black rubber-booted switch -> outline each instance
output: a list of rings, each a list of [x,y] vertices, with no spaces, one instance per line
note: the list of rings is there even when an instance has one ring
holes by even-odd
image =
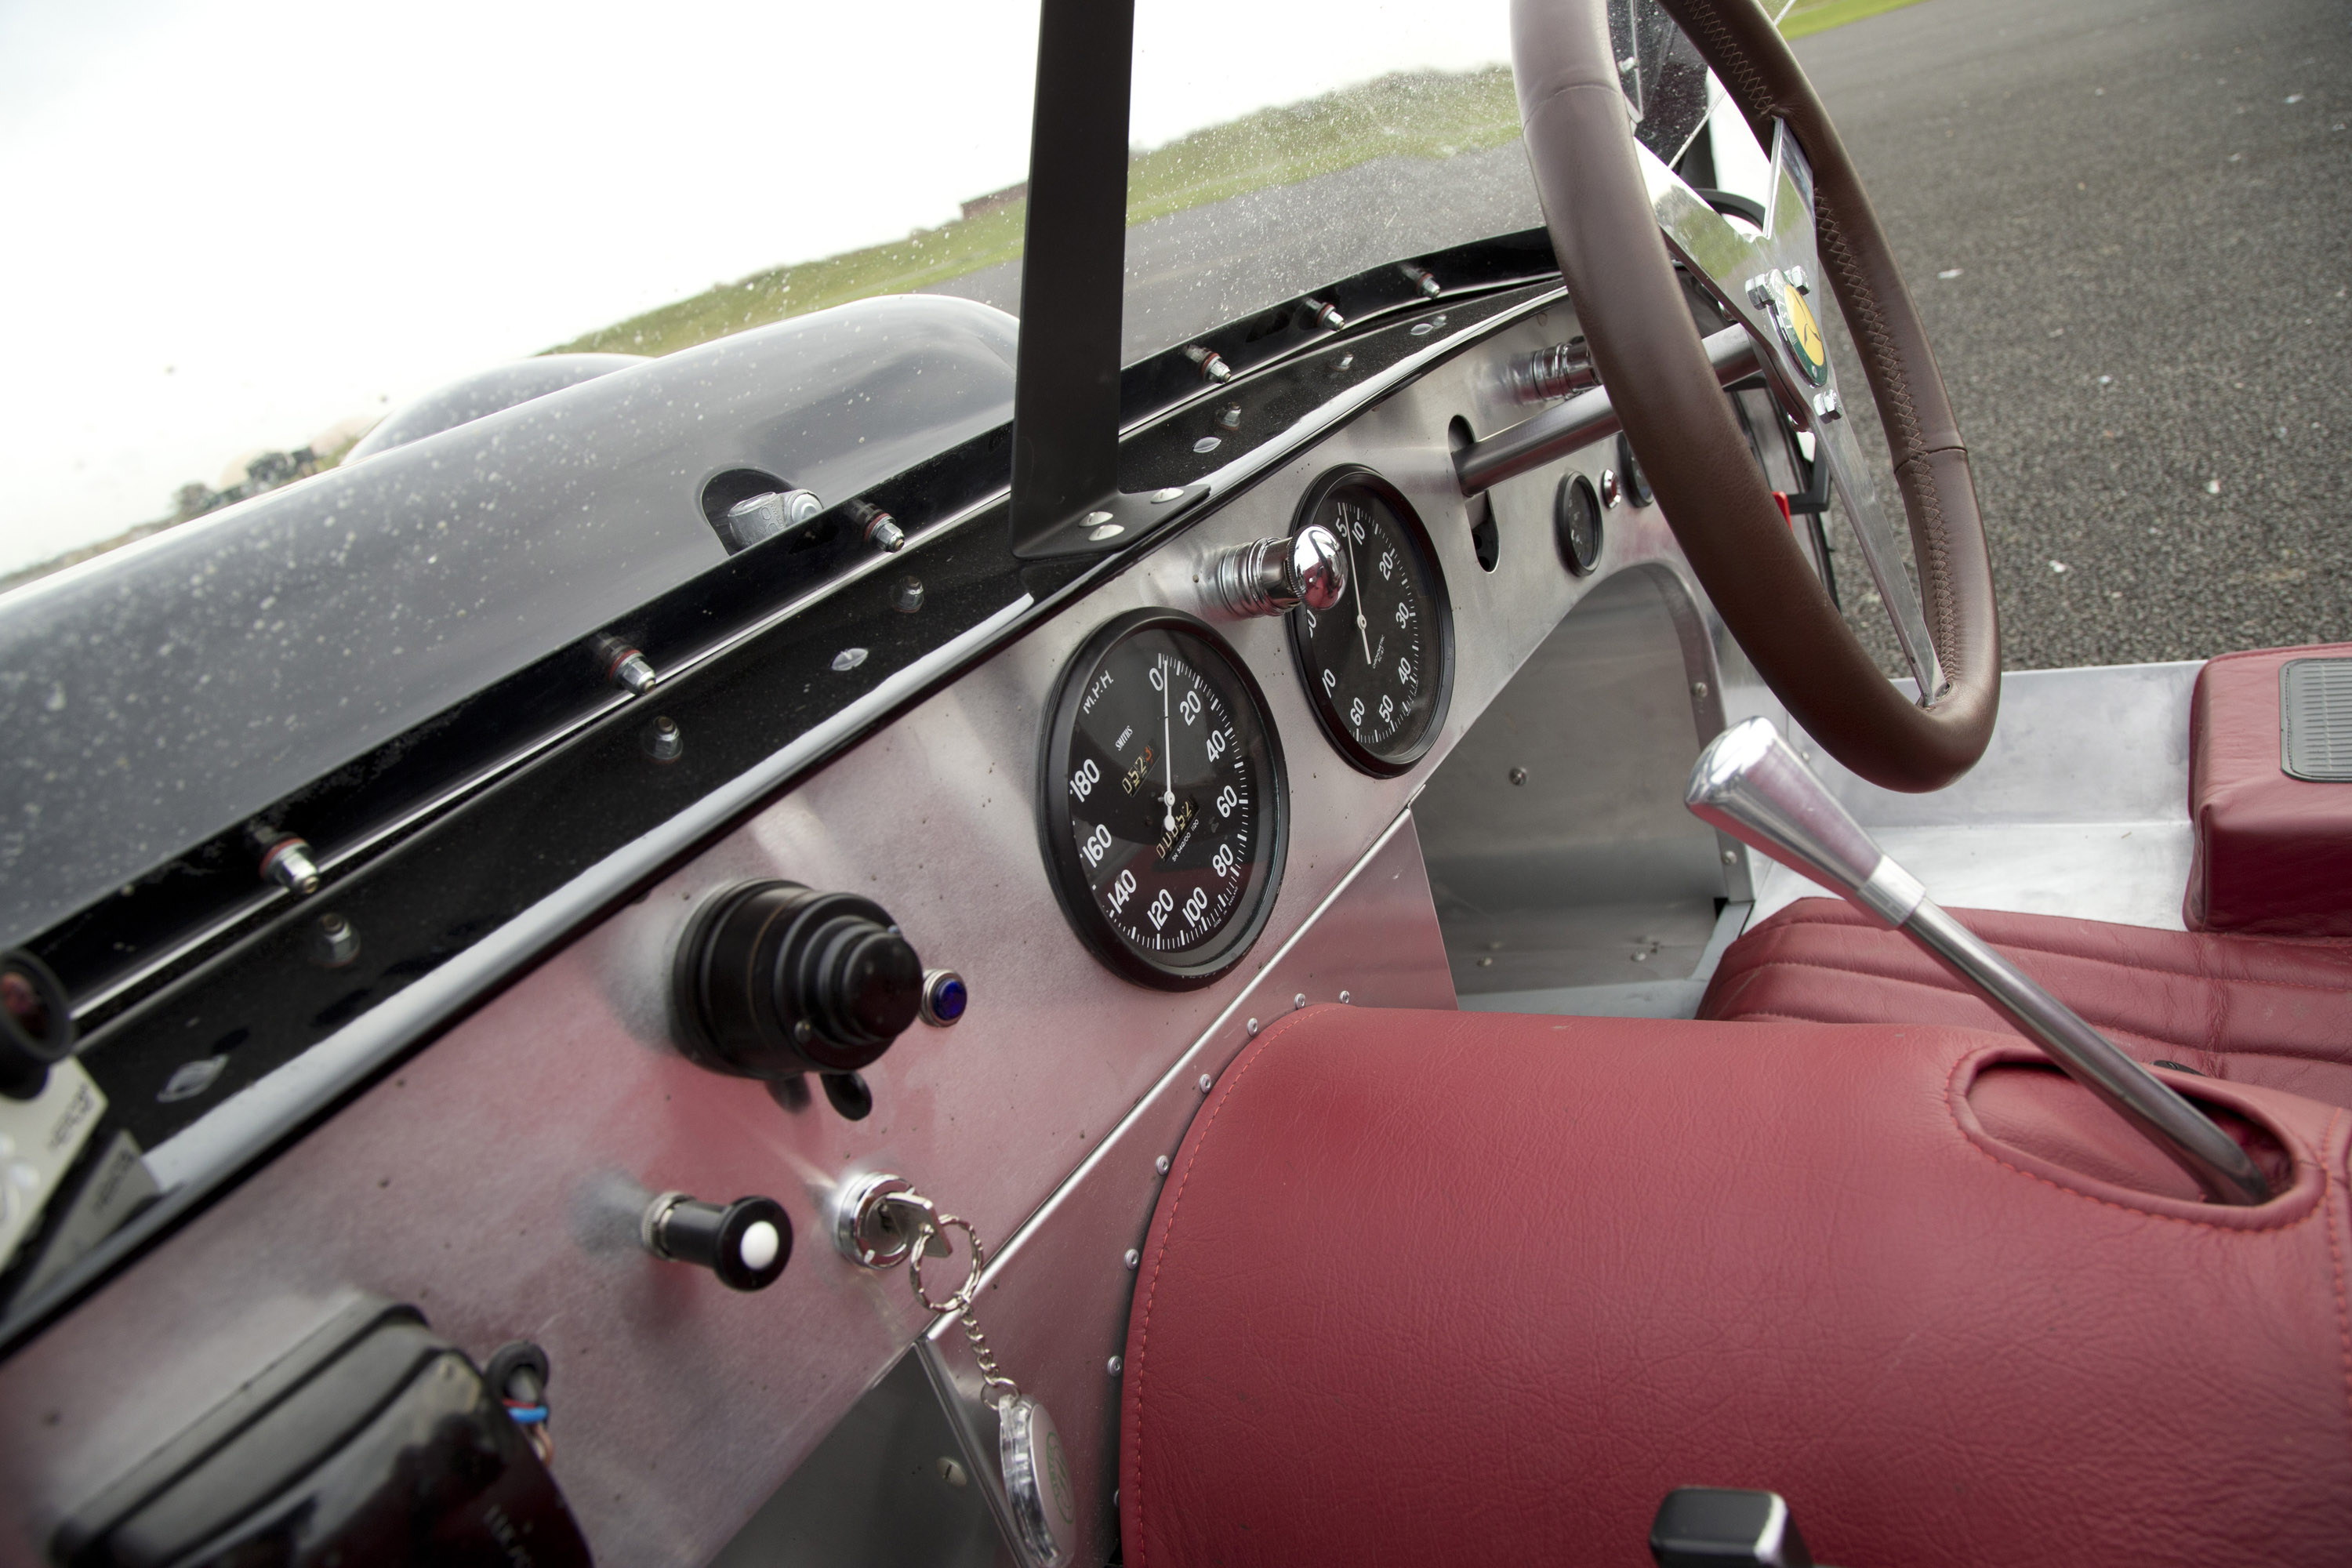
[[[873,1062],[917,1019],[923,1006],[925,973],[921,961],[880,905],[852,894],[821,893],[790,881],[743,884],[709,900],[695,918],[678,949],[673,977],[681,1046],[691,1058],[718,1071],[775,1080],[805,1072],[851,1073]]]

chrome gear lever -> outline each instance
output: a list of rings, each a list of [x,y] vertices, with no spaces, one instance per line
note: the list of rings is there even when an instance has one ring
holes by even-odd
[[[1922,885],[1891,859],[1786,744],[1768,720],[1757,717],[1726,731],[1705,749],[1692,773],[1685,805],[1698,817],[1810,879],[1834,889],[1866,913],[1901,931],[1967,983],[2049,1053],[2061,1068],[2121,1115],[2192,1176],[2213,1202],[2242,1205],[2260,1205],[2271,1196],[2268,1183],[2243,1149],[2200,1111],[1927,898]]]

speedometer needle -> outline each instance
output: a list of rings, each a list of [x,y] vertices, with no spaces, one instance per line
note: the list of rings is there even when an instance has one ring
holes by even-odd
[[[1353,542],[1347,517],[1343,510],[1339,516],[1340,532],[1349,551],[1348,584],[1354,592],[1356,605],[1355,622],[1362,640],[1367,667],[1372,663],[1368,631],[1368,621],[1363,610],[1362,588],[1353,552]]]
[[[1172,729],[1169,714],[1171,677],[1164,660],[1161,667],[1163,706],[1163,759],[1166,770],[1166,786],[1162,797],[1165,812],[1163,830],[1171,834],[1175,828],[1172,753]]]

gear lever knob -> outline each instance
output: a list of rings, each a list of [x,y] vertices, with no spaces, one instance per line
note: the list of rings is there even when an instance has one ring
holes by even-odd
[[[1783,742],[1769,720],[1756,717],[1728,730],[1711,742],[1694,766],[1685,804],[1694,814],[1780,863],[1836,890],[1875,919],[1902,931],[2047,1050],[2060,1067],[2122,1116],[2186,1171],[2215,1203],[2249,1205],[2268,1201],[2269,1184],[2243,1149],[2196,1108],[1928,899],[1922,885],[1891,859]]]

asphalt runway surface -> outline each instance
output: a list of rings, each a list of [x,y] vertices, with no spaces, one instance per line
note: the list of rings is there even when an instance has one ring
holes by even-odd
[[[1795,47],[1858,163],[1922,311],[1969,445],[1991,542],[2010,668],[2191,658],[2235,648],[2352,637],[2352,7],[2334,0],[1928,0],[1801,40]],[[1517,143],[1435,163],[1392,159],[1162,218],[1130,230],[1128,342],[1131,356],[1383,260],[1541,221]],[[1837,552],[1851,620],[1892,672],[1894,646],[1851,549]],[[1017,309],[1017,263],[949,283],[948,290]],[[1869,416],[1866,450],[1885,451]],[[1849,348],[1839,363],[1863,384]]]
[[[2328,0],[1929,0],[1800,41],[1797,48],[1857,163],[1924,317],[1967,442],[1990,539],[2010,668],[2201,658],[2235,648],[2352,637],[2352,6]]]

